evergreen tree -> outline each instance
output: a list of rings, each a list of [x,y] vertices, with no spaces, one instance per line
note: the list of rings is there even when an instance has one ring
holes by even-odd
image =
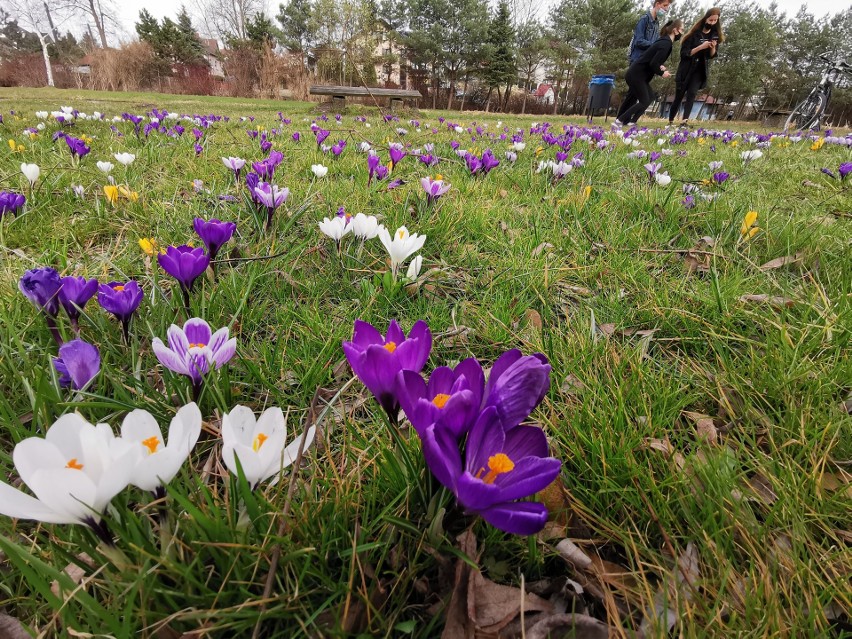
[[[176,27],[177,27],[178,37],[175,48],[175,56],[177,60],[186,64],[206,64],[204,57],[204,49],[201,41],[193,25],[185,6],[181,6],[181,10],[178,16]]]
[[[489,88],[489,95],[494,88],[498,89],[498,97],[500,94],[500,87],[507,86],[505,101],[508,103],[508,97],[509,89],[516,79],[516,66],[515,35],[507,0],[500,0],[496,12],[489,25],[486,44],[488,52],[488,62],[482,77]]]
[[[315,40],[315,33],[311,25],[311,16],[312,4],[306,0],[288,0],[287,4],[279,4],[279,12],[276,18],[281,27],[281,44],[291,52],[298,52],[306,54]]]

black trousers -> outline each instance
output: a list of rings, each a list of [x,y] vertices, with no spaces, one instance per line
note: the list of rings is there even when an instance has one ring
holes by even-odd
[[[654,99],[654,93],[649,82],[641,72],[637,73],[632,73],[632,69],[629,69],[625,77],[629,90],[624,102],[627,103],[627,98],[632,98],[632,104],[623,104],[617,119],[623,123],[635,123],[639,118],[647,109]]]
[[[676,83],[676,90],[673,103],[669,115],[669,122],[673,121],[677,115],[682,101],[685,96],[683,119],[686,120],[690,118],[697,93],[702,85],[704,79],[700,73],[694,73],[686,77],[683,82]]]

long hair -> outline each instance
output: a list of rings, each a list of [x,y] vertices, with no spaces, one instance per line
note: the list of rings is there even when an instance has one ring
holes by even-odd
[[[685,41],[704,28],[706,20],[713,15],[719,16],[717,24],[717,31],[719,43],[725,42],[725,38],[723,32],[721,20],[721,11],[719,7],[714,7],[707,10],[703,17],[698,20],[683,37],[682,40]]]
[[[666,37],[675,29],[683,27],[683,22],[680,20],[670,20],[661,28],[659,34],[661,38]]]

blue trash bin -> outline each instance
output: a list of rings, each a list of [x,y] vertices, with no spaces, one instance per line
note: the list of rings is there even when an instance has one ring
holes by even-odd
[[[596,109],[603,109],[605,113],[609,107],[612,91],[615,85],[615,75],[611,74],[600,74],[598,75],[593,75],[589,84],[589,100],[587,109],[589,117],[593,117]]]

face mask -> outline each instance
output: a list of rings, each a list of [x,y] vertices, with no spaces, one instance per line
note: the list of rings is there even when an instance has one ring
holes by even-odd
[[[682,34],[678,33],[680,34],[675,35],[674,40],[675,41],[679,41],[681,39],[682,35]]]
[[[656,12],[656,17],[659,22],[664,22],[667,14],[667,10],[663,8],[658,8]]]

